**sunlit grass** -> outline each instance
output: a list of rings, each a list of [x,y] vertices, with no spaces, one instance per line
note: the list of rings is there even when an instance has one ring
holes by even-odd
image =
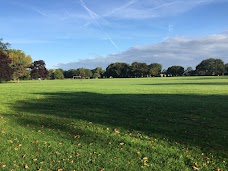
[[[227,141],[228,131],[228,77],[180,77],[178,78],[160,78],[126,79],[82,80],[44,81],[27,81],[19,83],[0,84],[0,170],[62,170],[149,170],[227,170],[228,145]]]

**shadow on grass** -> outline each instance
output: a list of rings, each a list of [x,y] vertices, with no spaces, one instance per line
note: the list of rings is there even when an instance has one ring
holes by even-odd
[[[219,151],[225,154],[228,152],[227,140],[228,132],[228,117],[227,113],[228,109],[228,96],[207,95],[203,96],[197,95],[173,95],[151,94],[144,95],[142,94],[101,94],[85,92],[62,92],[58,93],[50,93],[36,94],[45,96],[41,99],[35,99],[28,101],[18,101],[12,108],[19,113],[31,113],[33,117],[23,117],[17,116],[17,122],[23,125],[29,124],[49,126],[48,119],[41,119],[40,114],[47,116],[56,116],[64,118],[70,118],[73,120],[81,120],[100,124],[112,128],[121,128],[131,131],[139,131],[149,135],[157,135],[161,137],[167,138],[171,141],[198,146],[205,151]],[[59,130],[66,133],[75,133],[75,131],[80,133],[81,130],[70,130],[58,123],[52,123],[51,128]]]

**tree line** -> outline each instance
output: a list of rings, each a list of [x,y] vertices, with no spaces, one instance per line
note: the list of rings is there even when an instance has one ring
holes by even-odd
[[[67,70],[59,69],[52,69],[48,70],[44,61],[43,60],[33,61],[31,56],[26,54],[21,50],[11,49],[9,43],[4,43],[2,38],[0,40],[0,82],[5,81],[16,80],[19,82],[20,79],[36,79],[40,78],[45,79],[60,79],[77,77],[82,79],[87,78],[135,78],[148,77],[171,76],[183,76],[181,75],[189,76],[206,75],[204,76],[223,75],[228,75],[228,63],[225,64],[221,59],[210,58],[204,60],[197,65],[195,71],[191,66],[185,69],[181,66],[172,66],[167,69],[162,70],[162,65],[158,63],[153,63],[149,64],[138,62],[133,62],[132,64],[128,64],[123,62],[112,63],[104,70],[100,67],[93,69],[80,68]]]

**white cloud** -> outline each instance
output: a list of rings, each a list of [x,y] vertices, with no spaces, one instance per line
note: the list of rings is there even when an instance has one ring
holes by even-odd
[[[155,62],[161,63],[163,65],[163,69],[173,65],[181,65],[185,67],[191,66],[194,67],[200,62],[204,59],[212,57],[222,59],[226,62],[228,62],[228,33],[222,33],[224,34],[208,35],[210,36],[192,38],[188,37],[176,37],[168,39],[163,42],[156,44],[144,46],[138,46],[132,47],[122,53],[109,55],[106,57],[99,57],[87,59],[82,59],[76,62],[69,63],[65,64],[58,64],[58,67],[65,69],[84,67],[87,68],[94,68],[100,66],[105,69],[110,63],[117,62],[122,62],[131,63],[136,61],[141,62],[145,62],[149,64]]]

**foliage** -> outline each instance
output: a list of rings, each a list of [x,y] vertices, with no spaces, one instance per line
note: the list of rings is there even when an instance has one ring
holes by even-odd
[[[93,76],[93,74],[91,70],[83,68],[78,68],[76,71],[76,76],[81,76],[81,78],[89,78]]]
[[[11,67],[10,66],[11,61],[8,56],[7,53],[2,50],[0,50],[0,82],[4,81],[8,81],[11,80],[13,72]]]
[[[160,76],[162,68],[162,65],[157,63],[153,63],[149,65],[148,68],[149,68],[148,73],[149,76]]]
[[[106,74],[105,72],[106,77],[122,78],[126,78],[129,77],[130,68],[128,64],[124,63],[116,62],[118,63],[113,63],[109,65],[106,69]]]
[[[9,49],[10,48],[10,44],[8,43],[4,43],[2,37],[0,40],[0,50],[3,50],[4,51]]]
[[[21,81],[21,84],[0,84],[0,150],[0,170],[68,170],[144,170],[148,171],[155,170],[227,170],[228,155],[227,136],[227,127],[228,93],[227,89],[228,81],[227,77],[178,77],[166,79],[160,78],[121,79],[91,80],[76,81],[64,80],[43,81],[41,85],[39,81]]]
[[[225,66],[225,74],[228,75],[228,63],[226,63]]]
[[[67,71],[64,71],[64,77],[67,78],[74,78],[72,77],[77,75],[77,70],[75,69],[71,69]]]
[[[133,77],[138,77],[138,78],[140,77],[144,77],[148,75],[148,67],[146,63],[134,62],[131,64],[131,73]]]
[[[179,76],[183,75],[184,71],[184,68],[181,66],[171,66],[173,67],[169,67],[166,72],[167,72],[168,75],[175,76]]]
[[[101,67],[98,67],[92,70],[93,76],[93,78],[99,78],[103,77],[103,75],[105,71],[103,71]]]
[[[61,69],[56,69],[54,70],[49,70],[49,78],[52,79],[64,79],[64,75],[63,72],[65,72]]]
[[[13,79],[19,81],[19,79],[29,77],[30,73],[30,71],[28,69],[29,66],[31,66],[32,60],[31,56],[27,55],[22,51],[20,50],[11,49],[7,51],[10,59],[11,59],[11,66],[13,70]]]
[[[46,65],[44,61],[42,60],[37,60],[39,61],[34,61],[30,67],[31,69],[31,77],[34,79],[42,78],[44,79],[48,78],[48,71],[45,66]]]
[[[199,64],[197,65],[196,70],[199,75],[220,75],[224,74],[225,69],[224,62],[220,59],[209,58],[209,59],[204,60]]]

